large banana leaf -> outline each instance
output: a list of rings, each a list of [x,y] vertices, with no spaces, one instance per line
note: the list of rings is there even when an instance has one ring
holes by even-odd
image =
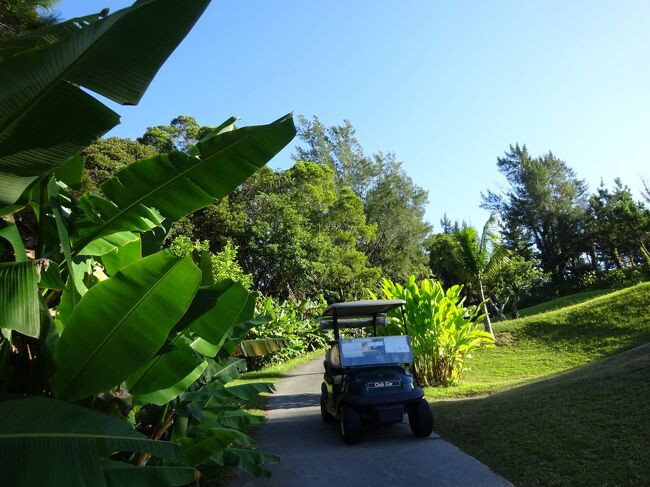
[[[233,325],[250,318],[253,314],[257,293],[250,293],[240,284],[227,279],[209,287],[199,289],[187,311],[175,327],[178,332],[189,325],[192,330],[210,338],[203,348],[209,347],[210,356],[215,356]],[[150,395],[146,397],[153,402],[160,402],[178,389],[177,385],[186,382],[190,376],[196,380],[208,365],[195,353],[196,347],[184,335],[180,335],[171,342],[175,348],[171,351],[157,355],[141,368],[132,374],[125,382],[131,393],[139,395],[149,394],[159,390],[170,389],[159,394],[154,401]],[[200,368],[200,374],[196,373]]]
[[[280,462],[280,456],[259,451],[237,448],[227,448],[222,454],[223,464],[230,466],[234,466],[256,477],[269,479],[272,473],[267,469],[263,467],[264,464]]]
[[[102,262],[108,274],[112,275],[124,267],[139,260],[142,257],[141,252],[141,242],[138,236],[135,240],[119,247],[113,251],[102,256]]]
[[[126,380],[126,386],[131,394],[145,394],[170,387],[182,380],[190,374],[202,364],[206,364],[201,371],[202,373],[208,365],[187,345],[185,337],[181,336],[173,342],[174,349],[165,353],[157,355],[142,367],[129,376]]]
[[[3,485],[18,487],[48,486],[65,487],[82,485],[95,486],[107,486],[99,456],[117,451],[145,452],[177,462],[181,460],[179,446],[172,442],[154,441],[137,432],[125,421],[81,407],[60,401],[37,397],[0,400],[0,468]]]
[[[256,339],[244,340],[239,344],[243,355],[248,357],[255,356],[263,356],[278,351],[287,346],[291,343],[287,339],[281,338],[263,338],[261,339]]]
[[[4,228],[0,229],[0,236],[8,241],[12,246],[14,250],[15,260],[19,262],[27,261],[27,257],[22,239],[20,234],[15,224],[12,223]]]
[[[95,226],[79,228],[80,238],[74,245],[78,251],[94,239],[122,231],[148,230],[151,226],[144,223],[153,221],[151,214],[153,207],[166,219],[174,221],[212,203],[228,194],[266,163],[292,140],[296,133],[291,114],[268,125],[245,127],[206,138],[196,145],[199,155],[193,156],[179,152],[163,154],[131,164],[119,171],[116,176],[100,186],[107,200],[90,202],[88,196],[82,197],[79,204],[87,212],[86,220],[96,222]],[[93,207],[98,207],[98,211],[93,211]]]
[[[224,450],[235,442],[244,444],[247,446],[254,447],[254,440],[238,430],[225,428],[210,428],[205,434],[197,438],[182,437],[177,440],[184,448],[184,456],[187,463],[191,465],[199,465],[216,453]]]
[[[34,179],[53,170],[119,122],[119,116],[79,88],[84,87],[123,104],[136,104],[161,65],[187,33],[208,4],[210,0],[140,0],[130,7],[103,18],[98,15],[75,19],[11,43],[0,51],[0,203],[13,203]]]
[[[200,314],[190,317],[189,329],[211,344],[215,346],[218,351],[225,340],[228,333],[234,325],[250,320],[253,316],[255,304],[258,294],[247,290],[239,283],[229,281],[218,283],[208,288],[202,288],[197,293],[195,302],[199,301],[199,306],[208,303],[213,303],[208,309]],[[191,306],[187,314],[193,310]]]
[[[31,337],[39,337],[40,325],[37,280],[38,282],[38,262],[30,260],[24,262],[0,263],[0,327],[13,329]]]
[[[102,462],[108,487],[123,487],[127,486],[140,487],[161,487],[187,485],[194,479],[194,469],[187,467],[154,466],[148,467],[138,467],[123,462],[107,461]]]
[[[57,371],[53,380],[53,389],[57,397],[73,400],[82,398],[117,385],[152,358],[164,343],[170,330],[186,311],[199,285],[200,272],[189,256],[182,259],[175,258],[167,250],[150,256],[124,268],[111,278],[101,282],[90,289],[76,306],[58,341],[55,356]]]
[[[136,398],[139,403],[144,404],[149,403],[159,405],[164,405],[181,394],[202,375],[207,366],[207,362],[203,361],[185,377],[178,382],[169,387],[146,394],[137,395]]]

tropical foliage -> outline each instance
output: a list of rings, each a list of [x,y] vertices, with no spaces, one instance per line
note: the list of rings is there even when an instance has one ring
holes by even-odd
[[[494,346],[494,340],[491,334],[477,328],[484,316],[480,314],[480,306],[464,306],[465,299],[461,296],[462,286],[457,285],[445,290],[439,282],[426,279],[417,284],[414,275],[403,285],[384,279],[382,291],[384,299],[402,299],[406,301],[404,316],[408,330],[404,329],[401,313],[395,310],[390,317],[390,324],[383,332],[389,334],[410,334],[414,358],[414,372],[421,385],[452,385],[458,383],[472,353],[480,348]],[[372,299],[377,299],[377,295],[371,294]]]
[[[280,301],[271,297],[258,299],[256,314],[267,317],[269,320],[253,327],[249,332],[248,337],[251,341],[266,338],[282,340],[283,347],[275,352],[257,356],[254,361],[249,362],[250,368],[256,368],[274,363],[283,362],[290,359],[304,355],[312,351],[324,348],[328,345],[328,337],[320,328],[318,319],[327,304],[322,297],[318,300],[288,301]]]
[[[9,244],[0,267],[0,468],[10,476],[6,482],[15,486],[52,485],[182,485],[195,478],[195,467],[206,462],[237,466],[257,475],[269,476],[262,464],[277,458],[253,451],[254,442],[243,430],[259,421],[237,408],[269,385],[225,386],[241,369],[244,361],[227,357],[252,325],[257,294],[213,269],[214,256],[199,246],[179,244],[163,250],[161,245],[171,223],[226,196],[290,142],[296,132],[290,115],[268,125],[237,128],[232,117],[186,150],[157,154],[124,167],[99,186],[102,195],[70,191],[82,182],[83,158],[76,154],[118,122],[118,116],[81,88],[92,90],[122,104],[136,104],[160,66],[206,8],[208,0],[144,0],[108,16],[105,12],[55,25],[37,33],[3,42],[0,57],[0,206],[3,218],[0,237]]]

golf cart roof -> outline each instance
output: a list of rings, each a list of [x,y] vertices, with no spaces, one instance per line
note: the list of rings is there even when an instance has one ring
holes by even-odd
[[[363,300],[361,301],[355,301],[336,303],[327,306],[323,312],[323,316],[333,316],[335,315],[339,318],[353,317],[370,316],[381,313],[386,313],[407,303],[403,300]]]

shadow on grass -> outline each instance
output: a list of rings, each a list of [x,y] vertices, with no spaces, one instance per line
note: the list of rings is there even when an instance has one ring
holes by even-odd
[[[557,376],[482,398],[433,403],[435,427],[440,434],[520,486],[563,485],[581,486],[614,485],[650,485],[650,422],[646,420],[650,412],[650,343],[615,356],[577,368]]]

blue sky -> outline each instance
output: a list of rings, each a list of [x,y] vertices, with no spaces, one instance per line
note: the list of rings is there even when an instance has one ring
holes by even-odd
[[[203,124],[217,124],[231,115],[240,116],[242,125],[270,122],[288,112],[319,116],[325,124],[336,124],[348,118],[356,128],[359,141],[367,152],[394,151],[410,176],[430,193],[426,217],[439,230],[439,220],[446,211],[449,217],[481,226],[489,215],[479,208],[481,191],[502,187],[505,182],[496,169],[496,159],[513,143],[526,143],[532,155],[550,151],[569,163],[594,191],[602,177],[608,186],[617,175],[639,195],[642,175],[650,181],[650,3],[644,0],[612,1],[545,1],[322,0],[214,0],[202,18],[163,67],[138,107],[115,107],[123,121],[110,135],[137,137],[149,126],[167,123],[178,114],[193,115]],[[63,19],[95,12],[107,7],[114,11],[133,2],[120,0],[61,0],[57,8]],[[277,168],[288,168],[293,145],[277,156],[270,165]]]

